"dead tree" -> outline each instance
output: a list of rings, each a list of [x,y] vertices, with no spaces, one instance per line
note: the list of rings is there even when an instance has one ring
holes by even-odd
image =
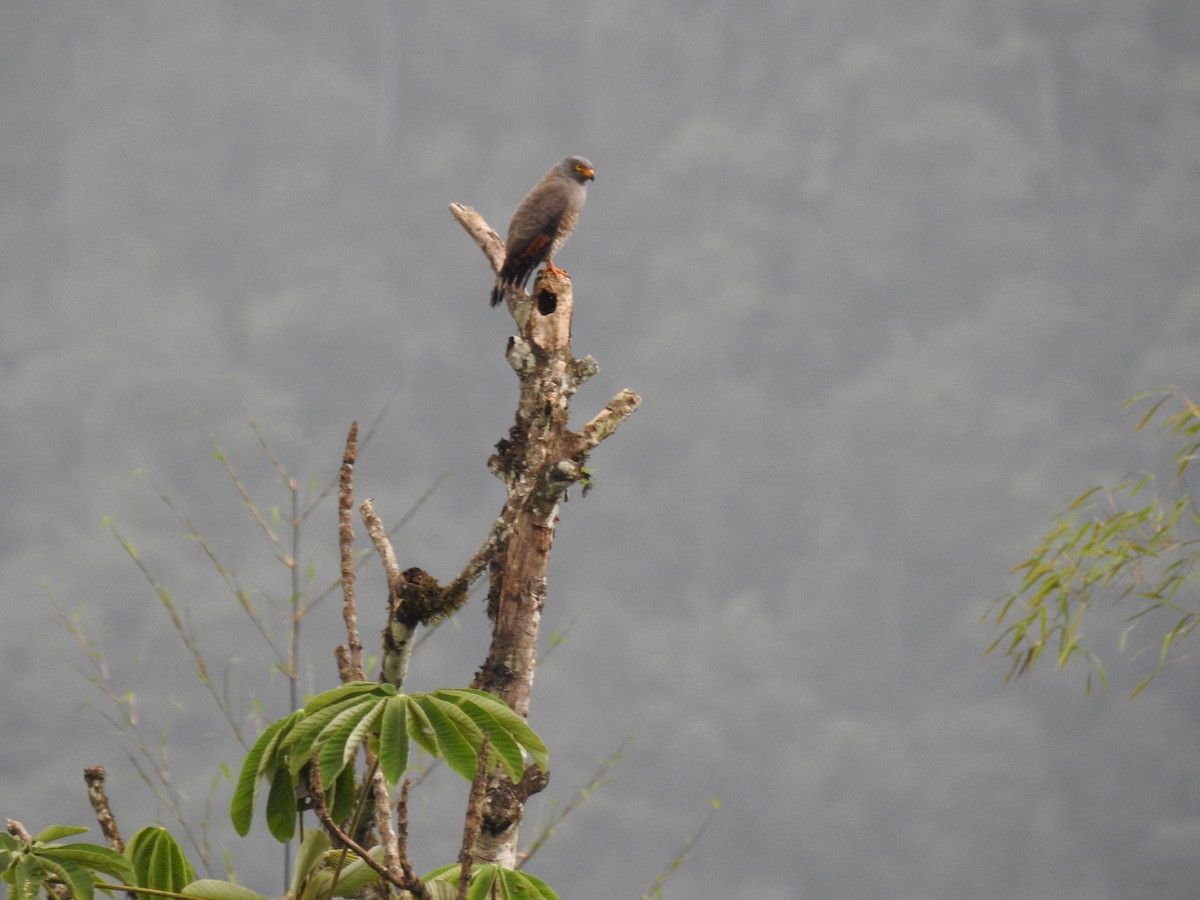
[[[529,715],[540,621],[547,596],[547,570],[561,502],[567,490],[583,478],[589,454],[636,409],[641,399],[631,390],[622,390],[582,428],[573,431],[568,424],[569,402],[580,385],[599,370],[591,356],[576,360],[571,353],[573,298],[571,281],[563,276],[540,273],[529,296],[510,291],[508,304],[518,329],[508,342],[506,357],[519,381],[519,398],[513,425],[487,464],[506,486],[506,501],[488,546],[488,614],[493,623],[492,645],[473,685],[501,698],[524,719]],[[533,769],[515,786],[500,773],[491,774],[483,807],[483,823],[473,852],[477,861],[515,865],[517,834],[526,798],[546,785]],[[450,211],[479,245],[497,273],[504,261],[503,242],[474,210],[454,203]]]

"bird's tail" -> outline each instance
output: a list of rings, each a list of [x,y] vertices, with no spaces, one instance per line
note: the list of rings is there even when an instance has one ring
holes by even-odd
[[[492,290],[490,304],[493,308],[500,304],[504,297],[506,290],[509,286],[507,282],[498,278]]]

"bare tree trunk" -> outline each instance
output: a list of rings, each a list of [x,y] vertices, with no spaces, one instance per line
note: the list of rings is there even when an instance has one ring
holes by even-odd
[[[514,424],[489,461],[489,467],[506,485],[507,499],[499,520],[507,526],[489,561],[488,615],[493,621],[493,637],[487,658],[476,677],[475,686],[499,697],[523,718],[529,715],[541,617],[547,594],[547,570],[561,502],[568,487],[585,477],[584,468],[589,452],[637,408],[641,398],[627,389],[617,394],[607,407],[577,432],[568,427],[569,401],[579,386],[599,370],[593,358],[574,359],[571,354],[572,287],[568,277],[541,273],[529,299],[518,293],[509,296],[509,306],[520,333],[510,338],[506,356],[519,380],[519,401]],[[476,860],[515,866],[517,834],[526,798],[544,787],[548,779],[531,767],[516,786],[498,771],[490,778],[483,808],[483,822],[474,852]],[[473,210],[454,204],[451,211],[484,250],[496,271],[503,262],[503,249],[497,236]]]

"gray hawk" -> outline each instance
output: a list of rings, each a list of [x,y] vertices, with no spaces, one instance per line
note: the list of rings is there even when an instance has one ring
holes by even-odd
[[[523,290],[532,272],[544,261],[548,273],[567,274],[553,265],[552,258],[562,247],[576,226],[579,213],[585,202],[587,181],[594,180],[594,169],[591,163],[579,156],[569,156],[555,165],[522,200],[512,218],[506,242],[506,257],[491,294],[491,307],[498,305],[508,289],[519,288]]]

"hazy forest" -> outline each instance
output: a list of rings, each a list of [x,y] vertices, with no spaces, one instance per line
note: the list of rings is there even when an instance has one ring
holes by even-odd
[[[601,366],[572,402],[577,429],[625,387],[642,395],[641,409],[590,461],[591,489],[565,503],[554,544],[530,725],[550,750],[551,784],[525,810],[530,837],[615,760],[529,866],[564,898],[640,897],[691,835],[710,823],[663,897],[1191,899],[1200,880],[1200,718],[1194,661],[1181,656],[1135,701],[1126,697],[1155,661],[1137,625],[1121,652],[1122,611],[1102,608],[1087,635],[1112,683],[1085,695],[1082,670],[1042,671],[1005,685],[1006,662],[982,656],[996,632],[979,623],[1054,515],[1089,486],[1149,471],[1172,493],[1170,447],[1125,399],[1164,383],[1200,398],[1200,6],[1190,0],[849,0],[498,5],[280,2],[49,4],[9,0],[0,32],[0,338],[6,451],[0,455],[0,675],[4,683],[0,808],[34,833],[54,823],[95,826],[81,770],[103,763],[114,811],[126,830],[160,822],[204,868],[182,825],[139,775],[167,768],[182,816],[211,853],[205,877],[226,878],[226,847],[240,882],[272,897],[282,894],[280,851],[261,823],[240,840],[227,815],[246,741],[292,710],[288,677],[229,587],[245,590],[283,645],[298,592],[313,601],[339,576],[336,491],[311,509],[298,533],[296,584],[246,502],[278,530],[336,479],[350,422],[363,429],[354,486],[391,528],[398,562],[448,582],[480,547],[505,498],[486,461],[512,424],[517,382],[504,355],[514,320],[487,305],[493,273],[446,207],[467,203],[501,231],[524,192],[558,158],[578,152],[597,166],[579,228],[556,262],[572,275],[574,353]],[[486,589],[480,588],[414,657],[406,691],[466,687],[487,652]],[[445,770],[412,791],[410,852],[419,874],[456,859],[467,781]],[[339,685],[332,647],[346,638],[334,594],[304,616],[295,683],[301,701]],[[387,585],[370,558],[357,586],[366,653],[378,655]],[[181,629],[200,647],[227,717],[201,683]],[[134,713],[135,733],[105,721]],[[153,584],[170,591],[176,625]]]

